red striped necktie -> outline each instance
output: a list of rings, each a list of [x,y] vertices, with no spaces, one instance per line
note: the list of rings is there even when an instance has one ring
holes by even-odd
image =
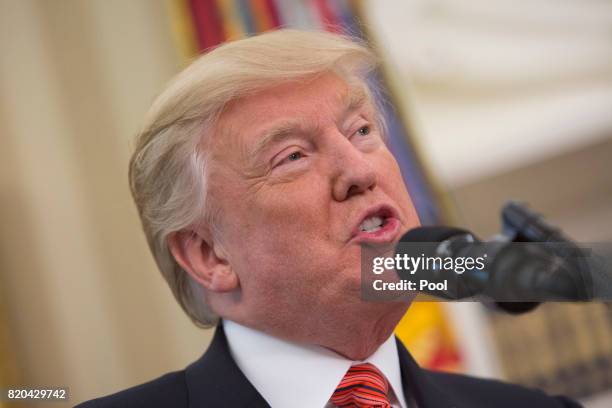
[[[331,402],[339,407],[354,407],[358,408],[365,407],[390,408],[391,406],[388,396],[389,386],[388,382],[382,373],[373,365],[369,363],[352,366],[348,371],[334,392],[331,398]]]

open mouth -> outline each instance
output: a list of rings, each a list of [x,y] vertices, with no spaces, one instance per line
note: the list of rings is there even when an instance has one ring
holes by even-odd
[[[363,217],[361,221],[353,233],[354,237],[361,242],[391,242],[397,235],[400,224],[397,216],[391,207],[384,205],[369,210]]]
[[[369,232],[369,233],[378,231],[383,228],[383,227],[387,222],[388,217],[382,216],[373,216],[364,220],[359,227],[361,232]]]

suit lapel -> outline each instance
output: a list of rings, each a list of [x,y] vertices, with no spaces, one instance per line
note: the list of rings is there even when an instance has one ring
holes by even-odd
[[[189,408],[195,408],[233,407],[270,408],[267,403],[240,370],[231,356],[222,324],[218,324],[213,339],[208,349],[202,357],[186,368],[186,378],[189,397]]]
[[[452,402],[446,392],[435,384],[425,370],[421,369],[400,340],[396,337],[404,394],[408,399],[412,398],[416,401],[418,408],[446,408],[457,407]]]

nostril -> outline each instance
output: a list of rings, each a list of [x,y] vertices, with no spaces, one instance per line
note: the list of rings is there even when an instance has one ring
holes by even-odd
[[[348,190],[347,193],[347,197],[345,198],[348,198],[352,196],[360,193],[361,191],[360,187],[356,185],[351,185]]]

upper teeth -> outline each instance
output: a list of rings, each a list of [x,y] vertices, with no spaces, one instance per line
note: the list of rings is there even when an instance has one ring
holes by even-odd
[[[371,232],[375,231],[381,228],[381,227],[383,223],[383,219],[381,217],[375,216],[374,217],[366,218],[368,219],[364,220],[360,226],[361,231]]]

